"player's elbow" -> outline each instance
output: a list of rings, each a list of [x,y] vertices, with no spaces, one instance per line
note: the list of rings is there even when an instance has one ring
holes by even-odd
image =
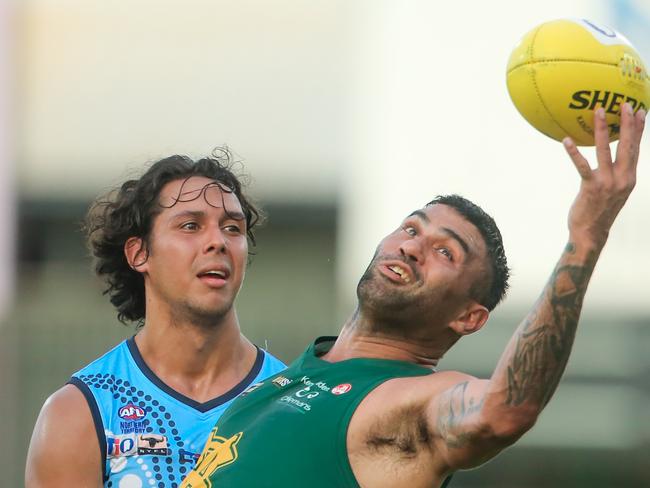
[[[494,415],[486,421],[486,431],[500,444],[506,446],[515,442],[535,425],[539,414],[536,409],[519,408],[515,411],[503,412],[498,415]]]
[[[489,437],[491,441],[503,446],[507,446],[514,443],[534,426],[540,413],[536,409],[519,408],[505,412],[484,412],[482,420],[482,431],[485,437]]]

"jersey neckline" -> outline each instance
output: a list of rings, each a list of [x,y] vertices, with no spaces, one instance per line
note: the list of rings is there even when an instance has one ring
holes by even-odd
[[[255,361],[252,368],[243,380],[227,392],[217,397],[202,403],[194,400],[180,393],[169,386],[160,379],[148,366],[145,362],[136,344],[134,335],[126,340],[127,347],[135,363],[140,370],[153,384],[166,393],[180,402],[202,413],[204,413],[229,401],[235,398],[248,387],[261,371],[264,360],[264,352],[260,348],[256,346],[257,353]]]
[[[413,363],[408,361],[382,358],[368,357],[355,357],[339,361],[331,362],[321,358],[331,349],[339,336],[320,336],[313,341],[303,355],[304,360],[313,365],[318,366],[357,363],[365,363],[368,365],[374,365],[380,367],[399,367],[409,369],[420,370],[426,373],[436,373],[437,369]]]

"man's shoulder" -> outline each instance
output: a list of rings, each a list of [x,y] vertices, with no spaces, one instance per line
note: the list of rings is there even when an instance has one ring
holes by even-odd
[[[44,486],[46,480],[50,485],[62,481],[55,486],[64,486],[63,480],[67,480],[65,486],[80,486],[79,480],[100,482],[100,452],[90,409],[81,391],[69,383],[53,393],[45,402],[38,417],[31,440],[27,458],[26,486]],[[70,459],[69,452],[74,452],[77,454]]]
[[[89,412],[87,402],[82,392],[72,384],[66,384],[48,397],[43,406],[42,411],[48,418],[52,417],[67,422],[83,424],[88,421],[92,427],[91,416],[79,415],[80,410]]]
[[[411,387],[418,390],[424,387],[428,396],[444,391],[459,384],[478,379],[470,374],[452,370],[436,371],[432,374],[424,376],[404,378],[398,378],[388,381],[386,385],[388,390],[395,388],[407,388]]]
[[[397,407],[407,407],[415,405],[423,405],[429,402],[435,397],[469,381],[477,380],[474,376],[456,371],[438,371],[432,374],[421,376],[391,378],[379,385],[372,391],[368,395],[360,407],[362,411],[367,408],[371,413],[380,410],[393,409]]]
[[[104,373],[110,372],[114,365],[125,365],[125,360],[124,356],[128,354],[128,340],[123,340],[100,356],[90,362],[71,375],[74,377],[78,377],[91,374]]]
[[[35,432],[41,434],[43,443],[47,444],[51,441],[63,442],[67,439],[77,439],[95,437],[95,429],[89,406],[82,392],[73,385],[67,384],[49,396],[44,403],[39,415]]]

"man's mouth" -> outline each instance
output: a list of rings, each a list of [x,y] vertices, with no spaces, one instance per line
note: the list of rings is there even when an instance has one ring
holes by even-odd
[[[413,270],[406,265],[395,263],[393,260],[393,263],[383,263],[378,266],[379,271],[390,280],[397,283],[406,284],[413,282],[414,280]]]
[[[225,285],[229,277],[230,273],[225,269],[209,269],[199,273],[197,276],[200,280],[212,287],[220,288]]]
[[[224,279],[228,278],[227,277],[226,273],[223,271],[215,270],[211,270],[209,271],[203,272],[199,274],[199,277],[207,276],[212,277],[216,277]]]
[[[404,282],[409,283],[410,281],[410,277],[408,273],[400,266],[396,265],[391,265],[393,266],[387,266],[388,269],[392,271],[400,277]]]

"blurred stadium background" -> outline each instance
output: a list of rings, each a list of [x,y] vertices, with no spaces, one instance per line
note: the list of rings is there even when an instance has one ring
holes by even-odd
[[[504,70],[511,48],[526,31],[544,21],[562,17],[585,17],[624,32],[650,62],[650,6],[646,0],[550,0],[528,4],[507,0],[450,2],[371,0],[134,0],[115,2],[92,0],[6,0],[0,3],[0,472],[4,486],[21,486],[25,455],[34,422],[43,401],[77,369],[134,331],[119,324],[91,268],[78,226],[91,199],[142,168],[143,164],[174,153],[202,156],[221,143],[231,146],[252,178],[251,192],[269,214],[237,305],[245,334],[289,362],[317,334],[334,334],[354,304],[354,287],[378,240],[408,212],[440,193],[461,193],[483,205],[499,221],[514,273],[510,297],[482,332],[461,341],[440,366],[488,377],[512,331],[540,290],[564,244],[567,211],[578,187],[577,175],[560,146],[529,127],[508,100]],[[650,445],[650,307],[648,231],[650,147],[645,138],[637,188],[617,223],[592,282],[572,359],[558,393],[531,434],[483,468],[457,475],[453,487],[650,487],[648,452]]]

